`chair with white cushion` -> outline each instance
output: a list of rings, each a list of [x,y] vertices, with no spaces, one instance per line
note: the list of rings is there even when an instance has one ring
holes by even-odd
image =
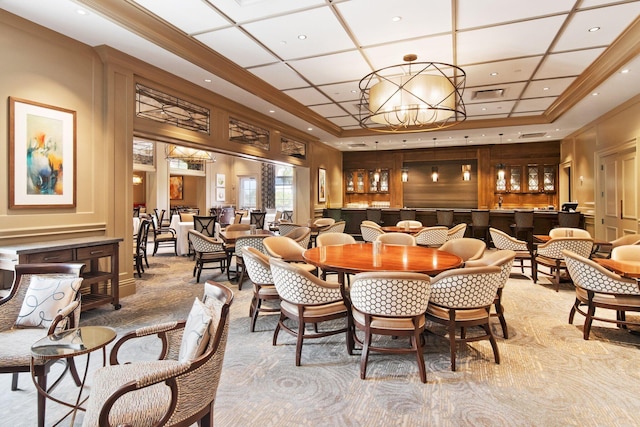
[[[269,261],[269,257],[254,247],[244,247],[242,250],[244,263],[249,277],[253,285],[253,295],[250,306],[249,315],[251,318],[250,332],[254,332],[258,315],[260,312],[273,313],[280,311],[279,305],[274,304],[280,301],[280,298],[275,287],[271,273]],[[271,306],[263,307],[263,302],[268,301],[273,304]]]
[[[411,235],[406,233],[396,232],[392,232],[388,233],[385,233],[377,237],[375,241],[381,242],[384,244],[398,245],[409,246],[416,246],[416,241],[415,237]]]
[[[564,260],[563,251],[568,250],[574,252],[583,257],[589,257],[592,250],[594,241],[592,238],[572,237],[563,237],[559,238],[553,238],[542,245],[538,245],[534,258],[533,269],[533,277],[534,283],[537,283],[538,273],[544,273],[551,276],[551,280],[557,293],[559,290],[559,285],[561,278],[561,271],[566,269],[566,265]],[[539,266],[544,266],[549,269],[549,273],[540,271]]]
[[[31,372],[31,347],[34,342],[55,332],[79,326],[80,312],[80,288],[82,280],[79,276],[85,264],[46,263],[48,264],[16,264],[14,282],[8,295],[0,300],[0,373],[12,373],[11,391],[18,390],[18,376],[20,372]],[[35,358],[32,373],[40,388],[47,390],[47,375],[55,360]],[[45,396],[37,393],[37,425],[41,427],[45,426]],[[75,382],[79,386],[80,380],[72,358],[68,362]]]
[[[569,315],[569,323],[572,324],[576,312],[585,316],[585,322],[583,328],[583,338],[588,341],[593,320],[612,323],[625,327],[629,325],[640,326],[640,322],[636,320],[628,321],[625,316],[626,311],[640,312],[640,291],[636,280],[624,278],[589,259],[568,250],[564,250],[563,255],[567,268],[575,286],[576,298]],[[596,316],[596,308],[608,309],[616,311],[616,318]]]
[[[300,226],[293,229],[287,233],[282,236],[288,237],[296,241],[302,248],[307,249],[309,245],[311,234],[311,229],[308,227],[304,227]]]
[[[227,261],[228,258],[222,241],[205,235],[195,230],[189,230],[188,238],[192,245],[195,255],[195,263],[193,272],[193,276],[195,277],[198,284],[203,269],[219,268],[223,273],[228,266]],[[212,264],[217,264],[211,268],[205,265]]]
[[[450,240],[459,239],[464,237],[466,231],[467,225],[466,223],[461,223],[449,228],[447,234],[447,241]]]
[[[298,243],[289,237],[281,236],[269,236],[262,241],[267,255],[284,260],[285,262],[294,263],[300,268],[310,272],[316,272],[317,268],[313,265],[306,263],[303,257],[303,254],[306,249],[302,248]]]
[[[515,259],[519,260],[522,273],[524,273],[524,261],[529,260],[531,271],[533,268],[533,255],[530,251],[527,242],[522,240],[519,240],[502,231],[495,228],[491,228],[489,230],[494,247],[499,250],[513,250],[516,254]]]
[[[566,237],[575,237],[592,238],[591,234],[586,230],[578,228],[564,227],[558,227],[550,230],[549,233],[549,237],[553,238]]]
[[[449,240],[437,249],[439,250],[452,253],[462,258],[464,262],[471,260],[479,259],[483,256],[486,249],[486,245],[484,241],[478,239],[468,238],[461,238],[459,239]]]
[[[386,233],[378,226],[372,226],[363,222],[360,226],[360,229],[362,237],[365,242],[371,242],[375,241],[378,236]]]
[[[426,227],[422,229],[414,235],[417,245],[429,247],[438,247],[445,243],[446,239],[447,241],[448,228],[444,226],[434,226],[430,227]]]
[[[420,221],[414,220],[402,220],[396,223],[396,227],[405,228],[407,227],[412,228],[417,228],[422,227],[422,223]]]
[[[640,262],[640,245],[621,245],[613,248],[611,252],[611,259],[621,261],[625,261]]]
[[[124,335],[114,346],[110,355],[110,366],[98,369],[94,375],[83,426],[124,425],[138,426],[153,425],[189,426],[195,424],[213,427],[214,405],[222,368],[229,327],[229,309],[233,300],[233,293],[224,285],[209,281],[205,285],[205,295],[202,301],[196,298],[186,321],[176,321],[140,328]],[[135,339],[155,335],[162,344],[157,360],[127,362],[119,352],[123,344]]]
[[[279,322],[274,332],[273,345],[277,345],[277,338],[281,328],[296,337],[295,365],[300,367],[302,346],[305,339],[319,338],[342,333],[348,334],[349,330],[346,325],[347,311],[340,288],[340,284],[327,282],[311,274],[294,263],[289,263],[277,258],[271,258],[270,263],[272,275],[276,289],[282,300],[281,305]],[[332,328],[318,331],[318,324],[338,319],[346,319],[343,324],[337,325],[331,324]],[[297,328],[290,327],[287,323],[287,318],[296,323]],[[314,332],[307,331],[306,324],[313,324]],[[348,337],[345,337],[347,344],[347,351],[351,353]]]
[[[395,354],[415,354],[419,368],[420,380],[426,384],[426,371],[424,361],[422,341],[422,334],[425,324],[425,313],[427,309],[430,292],[430,277],[424,274],[401,272],[367,272],[355,275],[351,286],[350,293],[354,323],[356,327],[364,332],[363,346],[361,355],[360,372],[361,379],[365,379],[368,360],[370,351]],[[373,335],[400,336],[409,337],[409,347],[391,346],[382,346],[380,341],[373,341]]]
[[[356,242],[355,238],[349,234],[343,233],[323,233],[317,237],[317,246],[339,245],[350,244],[355,244]]]

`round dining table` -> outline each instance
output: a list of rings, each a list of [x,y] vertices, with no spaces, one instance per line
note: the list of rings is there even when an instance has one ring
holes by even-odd
[[[412,227],[406,228],[408,227],[390,226],[385,226],[380,228],[385,232],[395,232],[411,234],[415,234],[422,230],[425,227]]]

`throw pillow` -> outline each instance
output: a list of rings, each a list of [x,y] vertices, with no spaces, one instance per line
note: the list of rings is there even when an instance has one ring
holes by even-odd
[[[196,298],[187,319],[183,333],[179,354],[179,362],[190,362],[202,354],[206,348],[209,341],[209,328],[212,318],[212,309]]]
[[[16,322],[16,326],[21,327],[36,327],[49,328],[56,315],[73,301],[82,283],[82,279],[77,277],[67,277],[40,275],[32,275],[19,315]]]

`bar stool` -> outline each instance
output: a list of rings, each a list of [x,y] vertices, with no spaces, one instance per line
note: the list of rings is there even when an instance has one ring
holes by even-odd
[[[532,210],[515,210],[514,213],[514,224],[510,225],[513,231],[513,235],[516,239],[520,239],[520,236],[524,236],[523,240],[527,242],[530,251],[534,250],[533,249],[533,224],[534,214]]]
[[[381,209],[373,208],[367,208],[366,211],[367,220],[374,222],[378,224],[382,224],[382,214]]]
[[[558,212],[558,227],[580,228],[580,212],[564,212],[560,211],[562,212]]]
[[[490,214],[489,210],[471,210],[471,236],[475,238],[479,234],[481,239],[484,240],[488,247],[490,242],[489,231],[489,226]]]
[[[437,209],[436,212],[436,218],[437,226],[445,226],[449,228],[453,227],[454,211],[452,210],[445,210]]]
[[[416,218],[416,211],[413,209],[400,209],[400,220],[415,220]]]

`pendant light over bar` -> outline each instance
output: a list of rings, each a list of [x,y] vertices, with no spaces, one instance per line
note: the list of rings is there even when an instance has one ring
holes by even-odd
[[[417,56],[409,53],[402,58],[406,63],[379,69],[365,76],[360,82],[360,113],[359,120],[360,126],[374,131],[390,133],[399,132],[420,132],[443,129],[457,125],[466,119],[466,112],[462,97],[466,80],[466,73],[460,68],[450,64],[431,62],[416,62]]]

